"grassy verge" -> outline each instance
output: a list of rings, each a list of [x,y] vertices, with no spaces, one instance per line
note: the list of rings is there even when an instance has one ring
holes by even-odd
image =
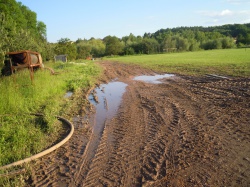
[[[250,77],[250,49],[248,48],[246,49],[239,49],[217,50],[201,51],[195,52],[175,53],[161,54],[153,55],[131,56],[108,58],[108,60],[129,63],[138,64],[145,67],[158,71],[171,73],[186,74],[192,75],[213,74],[217,74],[222,75],[233,76]]]
[[[63,107],[68,100],[64,96],[68,90],[75,92],[80,89],[84,88],[86,89],[94,85],[96,79],[102,70],[92,62],[86,63],[57,63],[45,64],[45,66],[52,67],[58,74],[54,75],[50,75],[50,72],[46,70],[35,72],[33,85],[31,82],[28,70],[21,71],[9,77],[0,78],[0,88],[1,92],[0,97],[0,166],[2,166],[27,157],[40,152],[52,143],[53,139],[59,131],[60,127],[56,120],[55,116],[64,114],[65,108]],[[29,115],[31,113],[42,113],[46,116],[42,118]]]

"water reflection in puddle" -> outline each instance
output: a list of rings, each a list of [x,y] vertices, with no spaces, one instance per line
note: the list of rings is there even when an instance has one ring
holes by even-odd
[[[102,131],[104,127],[105,121],[113,118],[115,114],[116,114],[122,99],[122,96],[125,91],[127,84],[120,82],[111,82],[107,84],[102,84],[97,88],[92,91],[88,98],[91,103],[95,106],[96,110],[96,115],[95,120],[94,131],[97,133]]]
[[[147,82],[147,83],[158,84],[163,83],[159,80],[161,79],[171,77],[175,75],[171,74],[162,74],[164,75],[160,75],[146,76],[147,75],[139,76],[136,77],[132,80],[137,80]]]
[[[73,92],[69,91],[64,95],[64,98],[68,98],[72,96],[73,94]]]
[[[96,111],[95,120],[94,131],[98,132],[99,131],[101,132],[104,127],[105,121],[113,118],[117,112],[119,106],[121,102],[122,96],[126,89],[127,84],[126,84],[122,82],[115,81],[107,84],[102,84],[98,87],[93,90],[88,97],[89,101],[95,106]],[[138,80],[156,84],[163,83],[159,80],[161,79],[174,76],[175,75],[171,74],[157,75],[159,74],[152,76],[138,76],[133,79],[134,80]]]

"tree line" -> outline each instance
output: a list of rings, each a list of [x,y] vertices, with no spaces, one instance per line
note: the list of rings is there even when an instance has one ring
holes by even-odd
[[[37,20],[37,14],[21,3],[14,0],[0,0],[0,62],[2,62],[5,52],[21,50],[30,50],[40,52],[44,60],[53,60],[54,56],[61,54],[67,54],[69,60],[104,57],[102,56],[123,55],[150,54],[174,52],[191,51],[215,49],[222,49],[247,46],[250,46],[250,23],[246,24],[230,24],[221,26],[207,27],[184,27],[161,29],[153,33],[146,33],[142,36],[136,36],[131,33],[130,35],[119,38],[115,36],[107,36],[102,39],[91,38],[89,39],[80,39],[73,41],[67,38],[62,38],[55,43],[50,43],[47,41],[46,28],[46,24]]]
[[[97,57],[117,55],[153,54],[172,52],[192,51],[218,49],[225,49],[239,47],[244,47],[250,44],[250,23],[248,24],[238,24],[209,27],[183,27],[163,29],[159,30],[154,33],[146,33],[142,36],[136,36],[131,33],[130,35],[119,38],[115,36],[107,36],[102,39],[98,39],[92,38],[88,40],[86,39],[79,39],[72,43],[69,39],[63,38],[56,44],[57,52],[63,52],[71,55],[70,57],[74,59],[83,59],[89,57]],[[68,46],[71,51],[66,52],[66,46]]]

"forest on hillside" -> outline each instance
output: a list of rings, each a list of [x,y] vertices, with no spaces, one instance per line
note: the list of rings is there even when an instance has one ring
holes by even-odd
[[[72,41],[68,38],[61,38],[55,43],[49,43],[47,40],[47,34],[46,24],[41,21],[37,20],[37,14],[21,3],[14,0],[0,0],[0,62],[3,61],[5,53],[10,51],[25,50],[30,50],[40,52],[44,60],[53,60],[55,55],[62,54],[67,54],[69,60],[92,58],[107,56],[119,55],[151,54],[172,52],[193,51],[201,50],[222,49],[241,47],[249,47],[250,43],[250,23],[242,24],[232,24],[210,27],[203,27],[199,26],[195,27],[184,27],[161,29],[153,33],[146,33],[142,36],[136,36],[131,33],[130,35],[119,38],[115,36],[107,36],[101,39],[100,38],[80,39]]]

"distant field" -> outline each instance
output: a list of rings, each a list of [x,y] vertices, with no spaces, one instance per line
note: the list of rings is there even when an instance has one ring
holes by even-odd
[[[176,53],[158,54],[152,55],[130,56],[116,57],[107,59],[114,61],[129,63],[138,64],[151,69],[158,71],[172,73],[187,74],[191,75],[214,74],[233,76],[250,77],[250,48],[245,49],[212,50],[193,52]]]

